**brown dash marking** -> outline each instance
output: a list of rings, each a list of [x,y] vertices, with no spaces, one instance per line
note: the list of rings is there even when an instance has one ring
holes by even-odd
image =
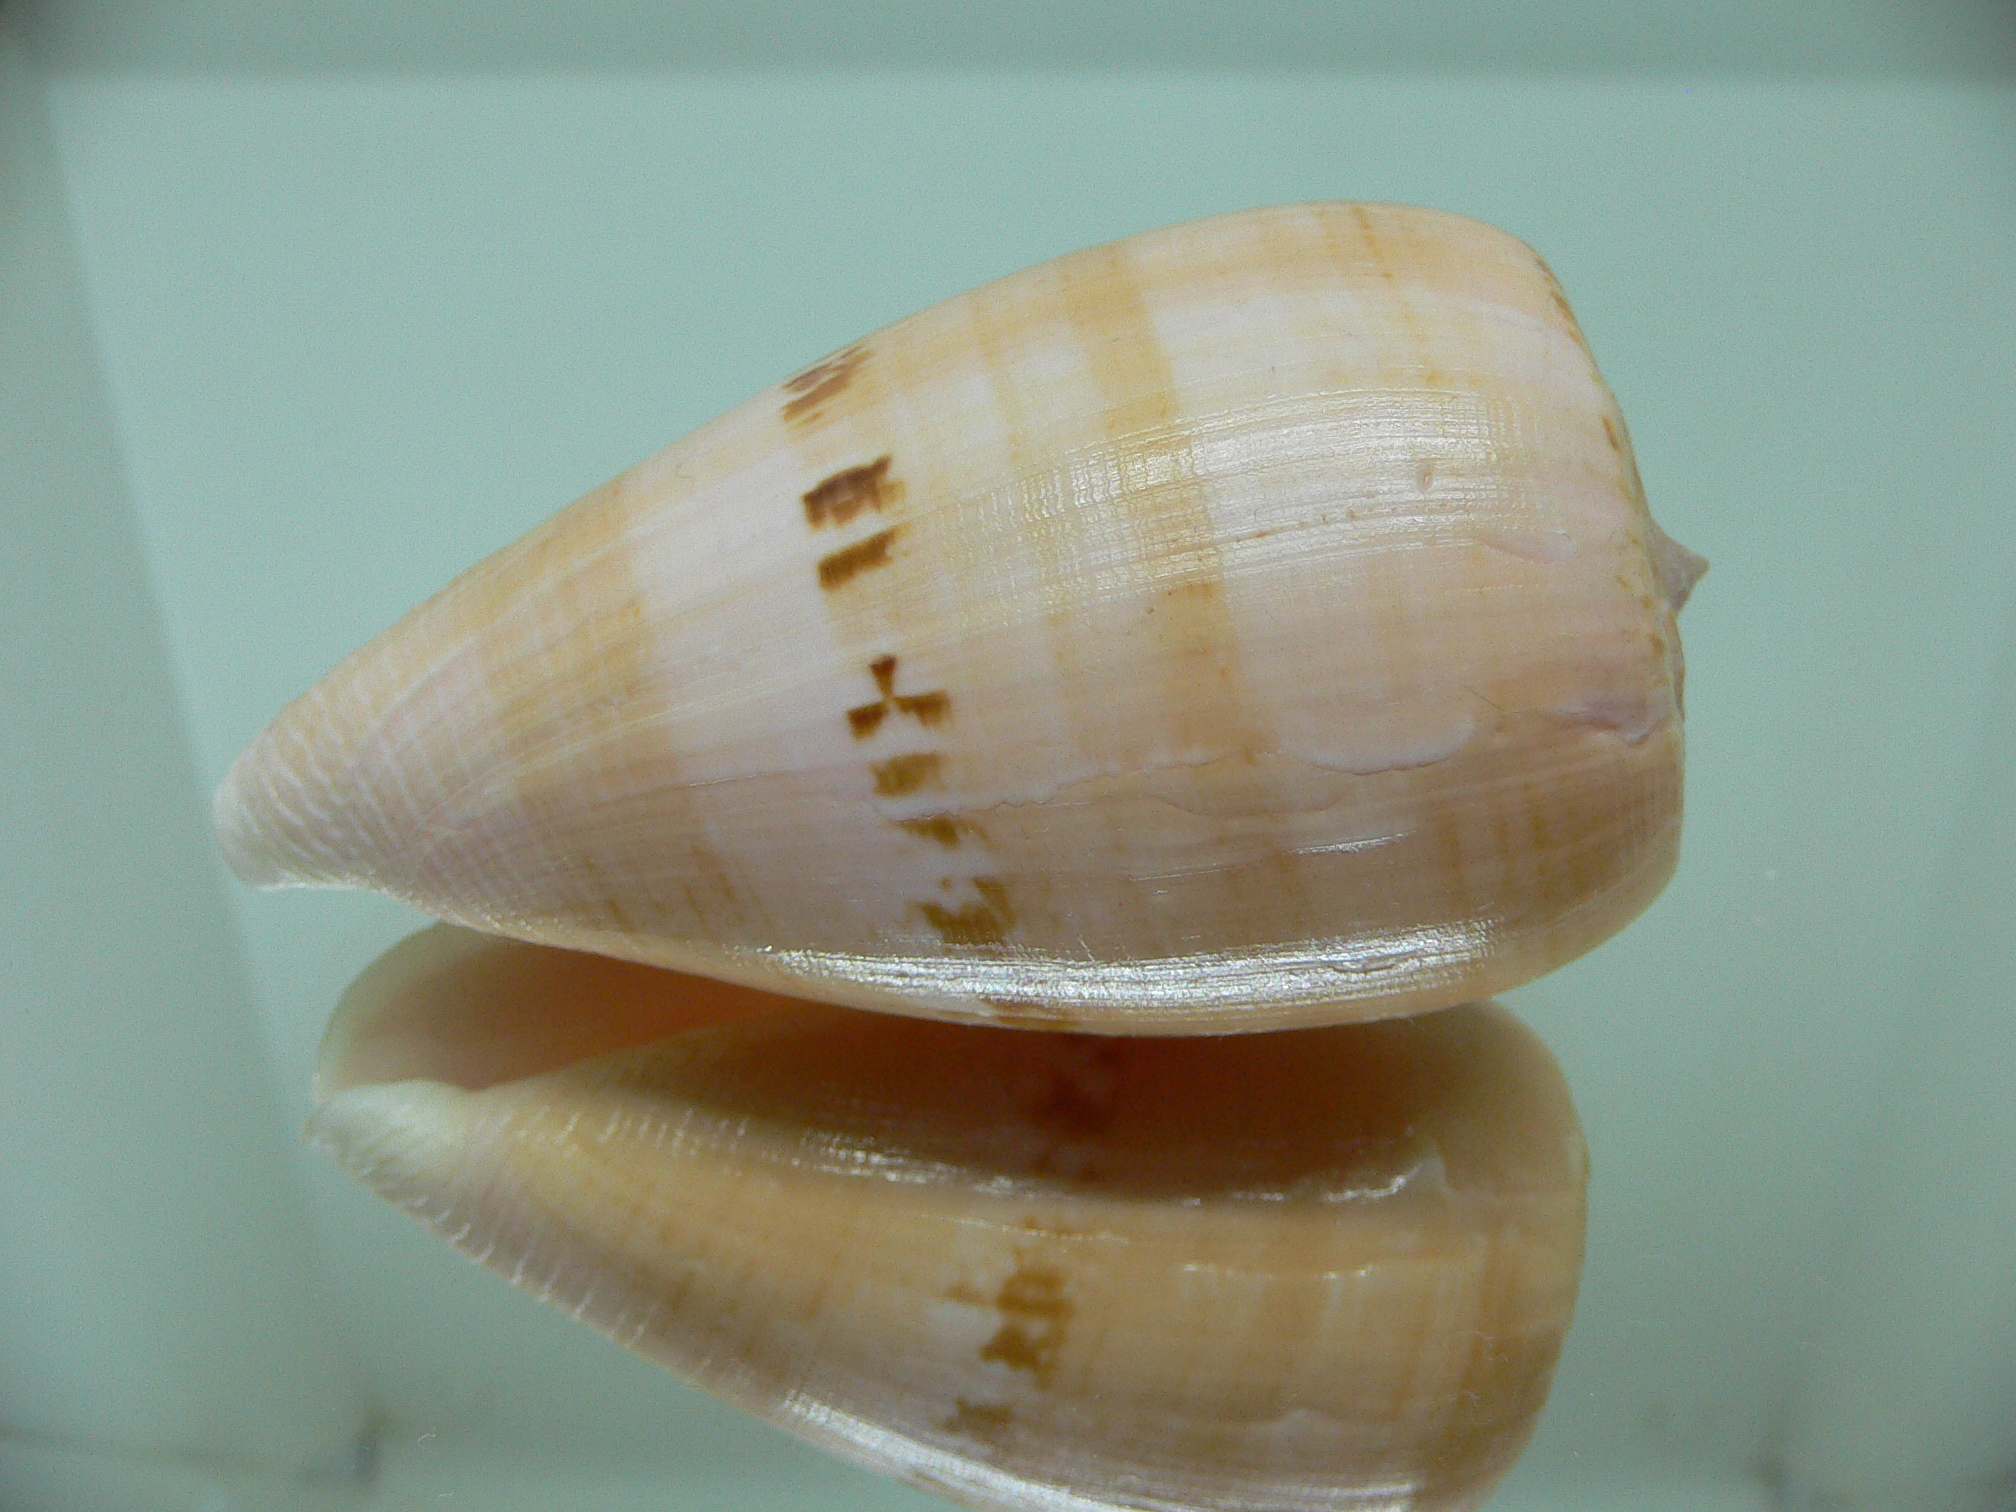
[[[915,718],[921,725],[934,726],[941,723],[949,711],[950,703],[949,694],[941,690],[910,696],[899,696],[894,699],[894,705],[898,713]]]
[[[879,700],[851,708],[847,717],[856,739],[865,739],[876,731],[890,711],[915,719],[921,726],[938,726],[948,717],[951,705],[949,694],[941,689],[913,695],[896,695],[894,687],[898,658],[892,654],[885,654],[871,663],[869,669],[882,696]]]
[[[1588,346],[1560,282],[1548,264],[1536,254],[1535,261],[1551,300],[1571,337],[1587,352]]]
[[[982,1441],[992,1440],[998,1437],[1013,1424],[1014,1414],[1011,1406],[1004,1404],[975,1404],[961,1397],[955,1398],[956,1412],[941,1423],[944,1430]]]
[[[961,822],[947,815],[935,815],[927,817],[907,819],[896,821],[900,828],[920,838],[931,840],[947,848],[956,848],[960,843]]]
[[[817,565],[821,588],[831,591],[841,587],[861,572],[889,564],[889,548],[897,533],[897,527],[891,527],[850,546],[822,557]]]
[[[981,894],[981,901],[952,909],[934,902],[920,902],[915,905],[947,945],[974,947],[999,947],[1016,920],[1008,904],[1005,885],[997,878],[974,878],[971,885]]]
[[[946,944],[971,947],[998,946],[1004,942],[1003,923],[983,904],[969,904],[957,909],[950,909],[932,902],[924,902],[916,905]]]
[[[801,496],[808,523],[814,529],[827,525],[844,525],[865,509],[881,510],[901,500],[903,489],[901,482],[888,476],[893,457],[885,454],[872,462],[841,470],[826,478]]]
[[[1004,1318],[997,1332],[980,1350],[981,1359],[1032,1373],[1041,1384],[1047,1381],[1064,1342],[1065,1332],[1076,1308],[1063,1294],[1065,1277],[1060,1270],[1019,1259],[1015,1270],[1005,1281],[993,1304]]]
[[[855,346],[825,359],[786,381],[783,387],[795,396],[781,407],[782,419],[794,423],[816,417],[816,413],[823,404],[846,388],[869,354],[866,348]]]
[[[870,769],[875,779],[877,795],[890,797],[906,795],[925,788],[942,787],[942,755],[936,751],[901,755],[871,765]]]

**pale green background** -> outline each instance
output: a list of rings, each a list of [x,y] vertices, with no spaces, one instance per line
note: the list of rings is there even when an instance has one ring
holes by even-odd
[[[519,1298],[284,1143],[333,996],[412,916],[368,898],[245,894],[209,855],[201,798],[256,729],[339,658],[458,571],[589,487],[807,361],[936,298],[1077,246],[1224,209],[1317,197],[1411,201],[1479,216],[1531,241],[1559,274],[1626,413],[1661,523],[1716,564],[1687,612],[1690,767],[1686,858],[1665,899],[1617,942],[1511,999],[1562,1057],[1587,1125],[1596,1165],[1585,1298],[1541,1433],[1505,1505],[1761,1506],[1781,1483],[1795,1400],[1829,1329],[1844,1243],[1869,1210],[1867,1142],[1899,1117],[1900,1048],[1928,1037],[1927,966],[1959,949],[1934,904],[1982,755],[2016,564],[2016,136],[2008,13],[1997,5],[1065,6],[612,6],[571,22],[512,6],[112,5],[110,1],[0,11],[27,48],[5,54],[7,279],[0,311],[0,776],[0,1053],[0,1503],[115,1505],[99,1448],[208,1453],[174,1504],[269,1505],[216,1477],[341,1457],[356,1429],[375,1430],[386,1464],[375,1506],[558,1504],[598,1484],[610,1507],[930,1506],[747,1425]],[[2016,1170],[1961,1147],[1957,1167],[1993,1194]],[[495,1458],[573,1457],[507,1491]]]

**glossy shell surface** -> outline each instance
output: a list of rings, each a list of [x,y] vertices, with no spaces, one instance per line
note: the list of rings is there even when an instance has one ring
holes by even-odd
[[[1699,568],[1648,517],[1623,423],[1553,277],[1523,243],[1467,219],[1405,207],[1321,203],[1224,216],[1077,253],[948,301],[831,356],[621,476],[458,580],[296,702],[237,764],[216,802],[226,853],[249,881],[370,886],[472,927],[857,1006],[1038,1027],[1159,1034],[1272,1028],[1423,1011],[1513,987],[1590,948],[1638,914],[1672,872],[1681,817],[1681,657],[1673,615]]]

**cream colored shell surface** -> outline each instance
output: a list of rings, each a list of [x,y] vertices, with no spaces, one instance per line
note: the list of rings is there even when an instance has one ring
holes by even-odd
[[[458,580],[300,699],[240,760],[217,799],[226,852],[248,880],[373,886],[470,926],[862,1007],[1124,1034],[1254,1029],[1420,1011],[1514,986],[1589,948],[1637,915],[1671,874],[1680,820],[1680,655],[1673,614],[1698,568],[1650,522],[1621,419],[1552,277],[1524,244],[1465,218],[1403,207],[1319,203],[1219,217],[1072,255],[951,300],[847,348],[634,468]]]

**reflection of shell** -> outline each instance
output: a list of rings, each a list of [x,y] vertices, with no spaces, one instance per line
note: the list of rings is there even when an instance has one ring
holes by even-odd
[[[219,793],[218,824],[234,866],[249,880],[369,885],[475,927],[863,1006],[1124,1033],[1264,1028],[1440,1007],[1526,981],[1604,939],[1644,907],[1672,870],[1680,813],[1680,654],[1672,615],[1698,567],[1647,516],[1621,419],[1546,268],[1518,241],[1464,219],[1410,208],[1326,204],[1231,215],[1075,254],[944,303],[845,350],[638,466],[469,573],[341,667],[260,737]]]
[[[837,1009],[439,926],[400,947],[352,989],[326,1045],[315,1131],[366,1184],[495,1269],[644,1354],[816,1442],[967,1503],[1006,1508],[1405,1506],[1418,1512],[1476,1505],[1517,1454],[1541,1405],[1577,1289],[1587,1162],[1564,1084],[1543,1046],[1501,1009],[1476,1005],[1426,1017],[1231,1039],[1118,1039],[1005,1032]],[[589,1041],[556,1026],[598,1025]]]

